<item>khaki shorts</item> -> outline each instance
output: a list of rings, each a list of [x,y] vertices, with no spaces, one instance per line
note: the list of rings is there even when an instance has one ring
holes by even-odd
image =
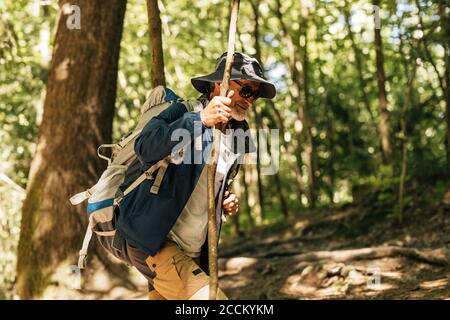
[[[186,255],[184,253],[174,241],[167,240],[162,247],[154,257],[149,256],[145,261],[151,271],[156,273],[156,276],[153,280],[153,286],[156,291],[165,298],[170,300],[177,299],[188,299],[196,293],[201,288],[209,284],[209,278],[203,270],[195,263],[193,259]]]
[[[190,298],[201,289],[209,284],[209,277],[199,266],[193,259],[185,254],[176,243],[170,240],[167,240],[155,256],[151,256],[145,255],[142,251],[127,244],[128,253],[133,264],[149,281],[149,299],[186,300]],[[227,299],[221,291],[217,298]]]

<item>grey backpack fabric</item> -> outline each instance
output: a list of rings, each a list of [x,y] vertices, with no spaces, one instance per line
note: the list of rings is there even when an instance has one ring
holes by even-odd
[[[194,101],[183,101],[169,89],[162,86],[159,86],[151,90],[146,101],[142,106],[139,120],[137,125],[131,133],[123,137],[117,144],[104,144],[98,147],[97,152],[98,156],[107,161],[108,165],[96,184],[90,188],[71,197],[70,201],[74,206],[87,200],[88,225],[81,250],[79,252],[78,267],[81,269],[85,268],[89,242],[94,234],[105,249],[123,262],[130,263],[123,246],[123,241],[120,241],[120,236],[116,231],[115,222],[118,206],[122,198],[133,190],[146,179],[155,179],[151,192],[157,194],[167,167],[171,160],[170,156],[160,160],[143,173],[139,170],[130,170],[140,173],[123,193],[119,188],[123,183],[127,175],[127,170],[132,167],[140,169],[134,149],[135,141],[147,123],[154,117],[166,109],[174,102],[180,102],[184,104],[188,111],[197,111],[201,106],[200,102]],[[111,149],[111,157],[103,156],[102,151],[107,148]]]

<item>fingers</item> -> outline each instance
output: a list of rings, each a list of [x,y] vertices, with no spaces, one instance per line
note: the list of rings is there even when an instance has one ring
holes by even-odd
[[[227,123],[231,118],[231,110],[230,106],[232,102],[231,98],[234,94],[234,90],[230,90],[226,97],[216,96],[211,100],[208,104],[200,113],[202,122],[208,127],[213,126],[219,123]]]
[[[230,208],[238,204],[238,200],[236,197],[236,199],[231,201],[226,204],[226,206]]]
[[[224,195],[225,199],[223,202],[223,208],[225,212],[226,215],[232,216],[236,215],[239,210],[239,203],[238,205],[239,200],[235,194],[231,193],[227,190]]]
[[[229,97],[216,96],[212,99],[215,100],[217,102],[225,105],[228,106],[230,105],[232,101]]]
[[[226,215],[233,216],[237,214],[239,210],[239,206],[237,205],[231,208],[225,209],[224,210]]]
[[[216,97],[213,99],[216,99],[213,104],[213,109],[218,110],[228,117],[230,112],[231,112],[231,108],[229,106],[231,103],[231,99],[224,97]]]
[[[227,106],[223,104],[218,104],[220,105],[217,105],[218,110],[224,114],[229,115],[231,111],[231,110],[232,109]]]
[[[238,204],[238,199],[237,199],[234,201],[229,203],[228,207],[231,208],[235,207],[236,206],[237,208]]]
[[[219,121],[217,122],[227,122],[229,118],[228,119],[229,114],[224,111],[218,110],[217,113],[217,118]]]
[[[228,113],[232,112],[231,111],[231,108],[224,104],[220,104],[219,106],[220,110],[222,110]]]
[[[213,105],[205,111],[207,115],[208,119],[210,119],[213,125],[220,122],[226,122],[230,119],[231,115],[230,116],[231,109],[225,105],[219,102],[215,102],[217,103]]]
[[[235,194],[231,194],[231,195],[225,197],[227,198],[223,201],[223,205],[225,206],[228,206],[230,203],[237,202],[237,198]]]

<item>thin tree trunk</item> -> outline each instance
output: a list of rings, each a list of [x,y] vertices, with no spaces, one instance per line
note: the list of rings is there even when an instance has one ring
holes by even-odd
[[[294,43],[293,39],[284,21],[281,11],[281,5],[280,0],[276,0],[276,4],[275,13],[280,23],[284,39],[287,44],[287,49],[289,56],[289,67],[292,79],[295,86],[294,96],[298,107],[297,112],[298,119],[301,123],[303,127],[302,131],[298,136],[298,153],[301,154],[301,141],[304,141],[305,165],[307,169],[308,185],[308,201],[310,207],[314,207],[316,198],[315,181],[314,146],[312,141],[311,126],[308,111],[308,96],[306,80],[307,76],[305,72],[305,66],[307,69],[307,52],[306,47],[307,41],[306,37],[307,33],[307,18],[306,9],[300,2],[301,12],[300,22],[301,34],[305,40],[305,44],[303,47],[298,43]],[[297,165],[301,166],[301,162],[298,157]],[[301,53],[304,55],[302,60]]]
[[[261,172],[260,148],[261,150],[260,141],[259,129],[262,129],[263,125],[262,124],[261,114],[262,110],[259,106],[254,105],[252,108],[256,126],[257,132],[256,139],[257,137],[257,162],[256,167],[257,171],[258,191],[258,200],[260,208],[261,216],[264,220],[265,215],[264,196],[262,179]],[[257,5],[251,0],[251,4],[254,16],[253,42],[255,50],[255,58],[259,61],[261,61],[261,50],[259,44],[259,14]]]
[[[363,60],[361,50],[358,48],[357,43],[354,37],[354,34],[351,28],[350,15],[348,8],[347,0],[346,2],[344,12],[348,34],[351,42],[351,45],[355,60],[357,74],[358,76],[358,83],[361,96],[364,106],[369,115],[372,123],[368,126],[371,132],[375,136],[379,136],[379,131],[376,125],[376,118],[372,109],[370,103],[369,97],[367,91],[367,82],[363,74]],[[381,140],[379,140],[377,149],[379,149],[383,156],[383,149],[381,144]]]
[[[447,127],[446,143],[447,159],[447,170],[450,175],[450,51],[450,19],[445,10],[449,11],[448,10],[449,5],[447,1],[441,0],[439,8],[440,22],[442,30],[444,30],[445,37],[443,42],[444,52],[444,62],[445,68],[444,73],[443,88],[445,100],[445,104],[446,108],[445,115]]]
[[[275,182],[276,189],[279,196],[280,205],[282,214],[286,219],[289,215],[289,210],[285,196],[279,173],[280,172],[278,172],[273,175]],[[268,145],[268,150],[271,150],[271,144],[269,139],[267,139]]]
[[[247,167],[249,168],[249,170],[247,175],[246,176],[247,179],[248,177],[247,184],[249,187],[249,200],[255,219],[256,225],[262,225],[264,218],[261,211],[261,207],[259,203],[259,199],[257,183],[257,172],[256,165],[251,165]]]
[[[259,42],[260,37],[259,30],[259,2],[252,0],[251,5],[253,13],[254,24],[253,35],[253,44],[255,51],[255,57],[258,61],[262,61],[261,56],[261,48]],[[284,216],[288,216],[289,212],[288,211],[287,204],[281,182],[277,172],[274,177],[278,192],[280,200],[281,209]],[[262,121],[260,116],[255,111],[255,117],[257,121],[257,125],[258,129],[263,127]],[[280,130],[283,136],[283,142],[284,140],[284,132],[283,123],[281,120],[279,123]],[[280,118],[281,116],[279,112],[272,102],[271,109],[275,110]],[[260,199],[264,199],[262,192],[262,183],[260,187],[261,190]],[[259,160],[259,135],[258,137],[258,162]],[[266,115],[267,113],[271,118],[271,113],[267,111]],[[275,119],[271,119],[273,123],[276,123]],[[271,150],[270,145],[267,149]],[[267,103],[263,106],[267,107]]]
[[[260,113],[260,109],[253,106],[253,111],[257,129],[256,140],[257,138],[257,162],[256,164],[257,182],[258,206],[260,207],[261,216],[263,220],[265,217],[265,211],[263,185],[262,177],[261,172],[261,159],[260,155],[261,145],[261,141],[260,143],[261,138],[259,133],[259,129],[262,129],[262,122]]]
[[[162,29],[161,24],[160,11],[158,5],[158,0],[147,0],[147,8],[149,27],[149,32],[151,53],[152,61],[151,76],[152,88],[161,85],[165,86],[164,59],[162,39]]]
[[[400,122],[401,126],[402,152],[402,158],[400,179],[399,186],[399,204],[398,219],[399,223],[403,223],[404,197],[404,187],[406,175],[407,165],[407,157],[408,139],[406,127],[406,122],[407,110],[413,95],[414,82],[416,74],[417,67],[417,63],[413,60],[413,69],[408,80],[408,85],[407,93],[405,96],[401,114]]]
[[[330,154],[327,160],[328,177],[327,177],[326,181],[328,188],[328,196],[331,204],[334,204],[334,198],[335,176],[334,166],[335,148],[335,141],[334,134],[335,136],[335,131],[333,123],[333,113],[331,108],[327,108],[327,110],[325,114],[327,123],[328,150]],[[328,91],[326,94],[326,99],[328,99]]]
[[[361,52],[358,47],[354,38],[354,35],[351,29],[350,16],[347,6],[348,6],[347,1],[346,1],[344,12],[346,23],[347,30],[351,44],[351,45],[355,60],[357,75],[358,73],[358,83],[362,100],[366,110],[367,110],[373,123],[375,123],[375,116],[371,109],[368,95],[366,91],[367,86],[367,82],[364,78],[363,73],[363,65],[361,56]]]
[[[238,238],[243,236],[243,233],[240,228],[239,215],[232,218],[232,233],[234,238]]]
[[[270,110],[274,112],[275,118],[272,120],[278,125],[276,126],[280,129],[280,133],[282,138],[281,140],[285,150],[286,154],[290,154],[291,150],[290,145],[286,142],[285,137],[285,131],[284,124],[285,122],[282,117],[279,111],[272,100],[266,100],[267,105],[268,105]],[[295,175],[295,182],[296,186],[295,191],[297,195],[298,199],[301,199],[302,195],[308,193],[302,179],[302,174],[300,170],[301,166],[295,165],[297,164],[293,164],[288,160],[286,160],[288,164],[291,168]],[[294,152],[296,161],[301,163],[301,155]]]
[[[331,204],[335,203],[334,202],[334,195],[335,173],[334,168],[335,146],[335,129],[333,123],[333,111],[329,89],[325,89],[325,95],[323,103],[324,103],[326,109],[325,114],[327,138],[328,142],[328,150],[330,154],[327,160],[327,174],[324,179],[327,186],[327,190],[329,199]],[[319,65],[318,69],[320,82],[323,88],[328,88],[328,84],[326,83],[324,74],[321,67]]]
[[[252,258],[244,256],[239,257],[240,261],[247,259],[277,259],[282,261],[287,264],[293,264],[301,262],[307,262],[332,260],[334,263],[339,262],[346,262],[358,260],[365,260],[378,259],[390,257],[403,257],[418,261],[425,262],[433,265],[449,267],[450,256],[448,252],[445,248],[431,249],[419,249],[394,246],[379,246],[377,247],[372,247],[331,251],[316,251],[303,253],[303,250],[279,250],[271,252],[264,252],[258,255],[253,254]],[[233,264],[229,262],[232,259],[224,259],[220,261],[223,270],[228,270]]]
[[[444,38],[442,45],[444,49],[444,64],[445,68],[444,72],[444,76],[441,75],[431,54],[428,47],[429,44],[427,39],[429,34],[425,33],[426,29],[422,17],[422,9],[419,0],[415,1],[417,7],[420,27],[425,35],[422,39],[424,51],[426,56],[426,60],[432,65],[438,79],[439,85],[444,94],[445,108],[445,116],[447,129],[445,142],[446,146],[445,145],[447,160],[447,170],[450,174],[450,67],[449,54],[450,46],[448,38]],[[446,35],[450,34],[450,18],[445,13],[445,9],[448,4],[445,0],[441,0],[439,10],[440,19],[439,24]],[[432,31],[430,33],[434,32],[433,27],[430,27]]]
[[[302,65],[304,70],[300,73],[302,81],[300,83],[303,88],[301,96],[303,103],[303,108],[298,109],[300,119],[303,119],[305,126],[304,133],[306,140],[305,150],[306,158],[306,166],[308,171],[309,203],[310,207],[314,208],[316,205],[316,200],[317,196],[315,170],[316,172],[315,149],[311,129],[311,120],[309,114],[309,83],[308,79],[309,75],[308,41],[307,31],[308,29],[308,12],[303,2],[300,2],[301,17],[300,26],[300,31],[301,37],[304,37],[304,45],[299,44],[303,54],[303,58]]]
[[[250,227],[253,229],[255,226],[255,222],[253,217],[251,213],[251,206],[249,202],[249,188],[248,184],[246,180],[246,176],[248,175],[246,168],[242,168],[242,172],[241,176],[243,188],[243,193],[245,201],[245,208],[244,212],[247,214],[249,222]]]
[[[376,22],[374,27],[375,39],[376,61],[376,69],[378,88],[379,112],[380,119],[379,126],[382,150],[383,154],[383,163],[387,165],[392,166],[393,162],[393,155],[391,143],[390,138],[389,119],[388,104],[387,96],[385,84],[384,58],[381,32],[381,28],[377,28]],[[373,5],[377,6],[381,5],[379,0],[374,0]]]
[[[284,138],[285,135],[284,122],[279,111],[271,100],[267,100],[266,103],[271,111],[275,114],[274,118],[270,111],[268,114],[271,122],[276,123],[276,126],[280,129],[281,139],[284,149],[287,154],[290,154],[290,150],[289,145]],[[294,179],[295,181],[295,186],[294,191],[297,195],[297,198],[300,200],[306,189],[302,180],[302,176],[298,166],[293,164],[287,159],[287,164],[291,168],[295,175]],[[275,182],[279,191],[280,201],[281,206],[284,213],[288,215],[287,202],[286,197],[282,183],[278,173],[275,176]],[[295,158],[298,159],[298,155],[296,153]],[[284,204],[286,204],[286,209],[284,208]],[[285,156],[281,159],[286,158]]]
[[[73,194],[95,183],[105,164],[96,156],[96,148],[99,144],[111,141],[119,54],[126,0],[109,0],[107,8],[101,0],[81,0],[77,3],[81,12],[81,30],[72,30],[66,27],[66,23],[69,13],[62,11],[58,23],[44,106],[43,120],[39,130],[39,137],[37,151],[32,163],[27,188],[27,194],[23,207],[23,214],[18,252],[17,277],[17,290],[22,299],[36,298],[42,295],[49,284],[61,280],[55,276],[60,267],[65,275],[70,263],[75,262],[87,220],[84,207],[73,208],[68,200]],[[69,0],[61,0],[59,6],[69,5]]]

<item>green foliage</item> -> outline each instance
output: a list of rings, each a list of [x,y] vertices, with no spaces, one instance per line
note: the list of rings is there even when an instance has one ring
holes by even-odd
[[[0,176],[0,234],[0,299],[11,299],[16,297],[13,291],[13,286],[15,282],[15,271],[17,259],[16,252],[20,233],[21,205],[25,195],[25,191],[20,189],[20,187],[11,183],[8,179],[3,176]]]
[[[395,161],[393,166],[383,166],[380,147],[378,97],[371,2],[362,0],[334,1],[301,1],[307,4],[307,21],[301,21],[299,1],[280,1],[283,18],[298,52],[304,53],[305,45],[308,56],[306,72],[308,89],[308,102],[312,136],[315,149],[318,206],[329,205],[331,197],[337,205],[349,201],[386,201],[396,206],[403,139],[400,134],[400,123],[409,74],[415,61],[419,62],[413,95],[405,117],[408,143],[407,174],[407,187],[415,181],[426,181],[448,174],[445,144],[446,131],[444,94],[437,74],[444,76],[444,46],[448,46],[449,36],[440,23],[438,2],[420,2],[423,25],[419,22],[419,13],[415,0],[385,1],[381,8],[382,36],[391,139]],[[35,5],[40,1],[4,0],[0,2],[0,142],[0,171],[24,189],[35,149],[42,110],[48,66],[46,60],[53,47],[51,43],[58,10],[57,1],[44,8]],[[215,0],[194,1],[182,0],[172,1],[162,0],[161,5],[162,33],[167,86],[184,98],[194,99],[199,95],[190,84],[191,77],[212,72],[217,57],[227,49],[229,9],[227,2]],[[298,180],[306,184],[307,169],[301,156],[296,159],[293,150],[303,150],[305,141],[298,139],[302,126],[298,119],[298,105],[289,66],[290,56],[280,23],[275,13],[276,1],[254,1],[259,7],[259,44],[266,74],[275,82],[278,92],[273,102],[279,113],[285,134],[281,139],[288,146],[290,153],[282,145],[279,175],[290,211],[295,212],[306,206],[305,195],[300,197],[297,188]],[[128,0],[120,54],[115,118],[113,128],[113,140],[117,140],[133,128],[150,87],[151,64],[146,6],[145,1]],[[2,189],[0,201],[0,255],[7,258],[0,260],[0,292],[7,292],[14,281],[14,254],[20,217],[20,200],[23,194],[13,189]],[[254,14],[249,1],[241,1],[236,49],[252,55],[256,54],[254,34]],[[268,177],[263,177],[266,223],[282,220],[277,185]],[[279,123],[271,105],[260,100],[256,104],[265,127],[276,128]],[[367,215],[346,231],[369,226],[373,219],[383,218],[390,209]],[[437,201],[449,187],[444,182],[428,201]],[[251,224],[246,214],[240,216],[241,228],[247,230]],[[404,206],[415,204],[413,197],[405,193]],[[350,25],[346,24],[345,11],[351,15]],[[355,55],[360,54],[361,66],[359,71]],[[361,90],[360,75],[365,83]],[[297,177],[296,166],[302,176]],[[257,126],[250,120],[251,128]]]
[[[21,0],[17,1],[5,0],[0,3],[0,129],[0,141],[2,141],[2,149],[0,155],[0,171],[5,173],[22,186],[25,186],[37,136],[37,127],[42,113],[43,99],[45,92],[44,88],[46,80],[47,66],[44,60],[49,58],[51,50],[49,41],[51,37],[50,31],[54,25],[56,6],[47,7],[46,15],[43,14],[43,8],[36,7],[34,2]]]
[[[12,290],[15,279],[16,257],[16,250],[19,237],[21,214],[21,204],[25,194],[24,188],[26,184],[29,170],[37,139],[38,125],[41,118],[47,71],[46,59],[51,52],[50,44],[51,32],[55,22],[57,4],[44,8],[35,6],[35,2],[6,0],[0,3],[0,140],[2,144],[0,152],[0,279],[0,299],[10,299],[15,297]]]

